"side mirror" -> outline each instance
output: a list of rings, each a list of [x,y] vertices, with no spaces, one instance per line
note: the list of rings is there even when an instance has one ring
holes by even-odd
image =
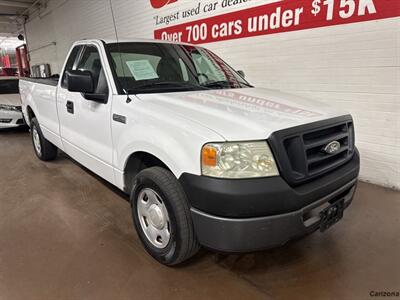
[[[245,74],[243,70],[238,70],[237,73],[243,78],[245,78]]]
[[[87,93],[93,93],[94,91],[94,85],[92,75],[89,71],[71,70],[66,72],[67,81],[67,85],[68,91],[73,92],[78,92],[86,94]]]
[[[71,70],[66,72],[67,85],[68,91],[73,92],[78,92],[82,93],[85,99],[101,103],[107,103],[108,94],[99,94],[95,93],[93,77],[90,71]]]

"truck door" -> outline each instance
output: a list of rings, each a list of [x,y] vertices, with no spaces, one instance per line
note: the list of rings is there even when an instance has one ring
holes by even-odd
[[[57,103],[57,107],[60,123],[60,131],[65,152],[73,158],[91,170],[110,182],[114,184],[114,175],[112,165],[112,151],[111,120],[111,101],[112,97],[109,88],[110,82],[103,67],[106,63],[101,56],[98,46],[93,44],[88,44],[81,47],[77,53],[71,52],[71,55],[76,55],[68,59],[58,91]],[[95,89],[95,93],[100,94],[104,93],[108,95],[106,103],[101,103],[94,101],[85,99],[84,95],[80,93],[68,91],[65,76],[66,70],[79,70],[91,72],[93,78]]]

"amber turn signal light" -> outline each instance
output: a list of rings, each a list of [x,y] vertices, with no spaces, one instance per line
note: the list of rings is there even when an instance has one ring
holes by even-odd
[[[213,147],[209,146],[205,146],[202,150],[202,162],[203,166],[215,167],[217,164],[217,150]]]

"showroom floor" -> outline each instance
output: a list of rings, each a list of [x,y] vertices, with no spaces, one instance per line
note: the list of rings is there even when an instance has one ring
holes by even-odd
[[[0,131],[0,188],[0,299],[221,299],[370,299],[370,291],[400,291],[400,193],[361,182],[354,203],[346,213],[343,221],[324,234],[317,233],[278,249],[255,254],[226,256],[214,254],[204,250],[190,262],[178,268],[167,268],[153,261],[144,251],[132,226],[128,202],[125,196],[63,155],[56,162],[42,163],[34,157],[28,133],[20,131]]]

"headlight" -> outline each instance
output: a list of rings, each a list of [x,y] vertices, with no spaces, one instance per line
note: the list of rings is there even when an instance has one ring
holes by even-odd
[[[19,106],[8,105],[0,104],[0,110],[13,111],[21,112],[22,110],[23,109]]]
[[[261,142],[215,143],[206,144],[202,150],[202,174],[206,176],[224,178],[244,178],[265,177],[278,176],[279,174],[275,161],[267,142],[263,141]]]

